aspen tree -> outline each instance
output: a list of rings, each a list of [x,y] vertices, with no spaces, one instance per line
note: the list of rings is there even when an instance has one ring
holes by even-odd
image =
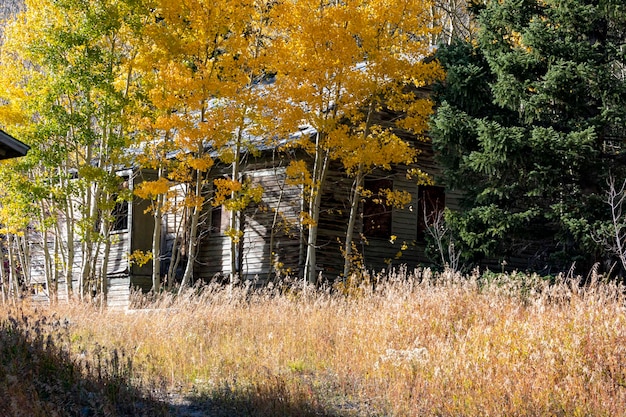
[[[65,275],[68,296],[72,297],[76,248],[80,247],[82,255],[78,284],[81,298],[99,282],[106,289],[106,261],[98,272],[96,267],[110,246],[110,223],[112,206],[109,200],[119,181],[113,171],[125,163],[123,150],[127,143],[125,113],[127,86],[132,80],[132,57],[133,15],[124,2],[101,0],[70,0],[59,2],[44,0],[25,1],[25,10],[16,15],[6,28],[1,60],[4,109],[5,123],[15,124],[36,149],[33,156],[39,158],[33,171],[46,179],[53,206],[60,210],[65,223],[60,229],[65,233],[64,259]],[[10,117],[18,110],[27,117],[19,122]]]
[[[153,105],[164,112],[160,119],[160,130],[173,132],[173,146],[177,152],[177,167],[170,175],[171,180],[189,183],[186,202],[191,212],[188,234],[190,238],[186,249],[187,261],[181,288],[191,280],[199,241],[198,229],[202,210],[206,208],[209,172],[217,159],[231,167],[230,178],[216,180],[214,184],[215,196],[210,203],[223,206],[230,214],[230,226],[226,232],[230,240],[230,275],[233,280],[240,268],[239,251],[242,235],[239,213],[251,202],[260,198],[260,189],[245,182],[242,176],[242,162],[246,154],[254,151],[257,144],[253,143],[260,134],[259,121],[261,114],[258,101],[259,93],[257,86],[264,78],[263,61],[264,40],[268,21],[267,12],[271,2],[199,1],[194,0],[174,4],[164,1],[154,3],[155,22],[148,31],[154,46],[147,69],[156,73],[157,80],[150,95]]]
[[[146,108],[138,125],[146,152],[141,161],[144,166],[156,168],[159,177],[153,182],[146,182],[138,191],[140,195],[154,199],[152,207],[156,225],[153,241],[153,290],[160,289],[160,235],[158,231],[161,221],[164,200],[169,180],[186,185],[183,210],[190,211],[186,245],[183,249],[187,259],[181,285],[181,289],[191,281],[199,241],[198,230],[206,196],[205,190],[207,178],[214,162],[208,150],[206,137],[217,137],[218,127],[210,118],[211,103],[218,90],[220,69],[219,58],[229,24],[228,19],[221,13],[223,2],[207,2],[197,1],[171,2],[157,0],[144,2],[151,19],[144,28],[144,45],[138,56],[138,67],[145,79],[142,88],[146,98]],[[175,152],[174,161],[164,161],[170,151]]]
[[[321,199],[330,162],[334,159],[344,160],[351,171],[358,174],[352,203],[358,202],[363,174],[376,167],[384,167],[394,162],[411,160],[413,155],[406,147],[398,146],[396,150],[405,154],[383,153],[392,159],[385,161],[362,161],[354,165],[349,154],[360,153],[373,155],[364,148],[371,146],[383,146],[387,143],[396,143],[394,137],[381,131],[378,136],[368,123],[368,117],[383,105],[410,113],[404,121],[404,126],[420,131],[424,125],[422,119],[431,109],[427,102],[416,101],[413,94],[402,89],[407,85],[421,86],[439,77],[441,73],[436,62],[424,63],[422,59],[431,52],[430,35],[438,30],[433,25],[430,2],[401,1],[397,2],[353,0],[333,1],[297,0],[283,2],[274,8],[277,35],[272,51],[277,78],[273,93],[284,107],[277,116],[285,131],[294,130],[300,125],[311,125],[316,132],[313,138],[301,137],[297,144],[312,156],[313,163],[306,176],[307,206],[302,216],[307,233],[304,275],[312,284],[317,280],[316,261],[317,238]],[[353,147],[361,139],[365,145]],[[352,239],[352,231],[348,231],[348,240]]]
[[[3,162],[0,165],[0,179],[3,186],[0,190],[0,236],[4,236],[0,243],[0,268],[2,272],[0,276],[3,300],[8,297],[19,298],[21,291],[21,282],[28,279],[27,256],[24,252],[24,248],[20,243],[23,239],[28,227],[30,214],[34,212],[36,208],[34,202],[29,198],[31,189],[27,176],[17,170],[19,164]]]

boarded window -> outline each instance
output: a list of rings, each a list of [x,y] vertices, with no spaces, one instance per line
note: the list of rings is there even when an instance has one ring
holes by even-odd
[[[445,205],[445,191],[443,187],[435,186],[418,186],[418,217],[417,221],[418,227],[418,238],[423,238],[426,230],[426,227],[443,220],[442,215]]]
[[[363,232],[364,236],[370,238],[375,237],[388,239],[391,235],[392,231],[392,208],[386,204],[386,197],[383,190],[390,190],[394,187],[392,180],[386,179],[365,179],[365,190],[372,193],[364,202],[363,207]]]

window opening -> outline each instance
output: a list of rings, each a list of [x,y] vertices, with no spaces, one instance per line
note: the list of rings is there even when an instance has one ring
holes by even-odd
[[[224,205],[220,205],[212,208],[211,213],[211,224],[210,235],[223,235],[226,231],[230,225],[230,212],[224,209]]]
[[[392,208],[387,204],[384,190],[389,190],[393,189],[393,181],[389,179],[366,179],[364,183],[364,189],[372,194],[364,200],[363,206],[363,233],[365,237],[372,238],[390,238],[392,230]]]
[[[112,231],[122,231],[128,229],[129,209],[129,202],[125,200],[121,201],[117,201],[119,196],[118,194],[114,194],[112,197],[116,202],[114,207],[111,213],[113,218]],[[129,186],[129,178],[125,175],[121,184],[120,185],[120,189],[126,190]]]

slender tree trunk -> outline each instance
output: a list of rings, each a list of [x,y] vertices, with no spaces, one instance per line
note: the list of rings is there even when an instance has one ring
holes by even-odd
[[[67,247],[65,259],[65,286],[67,293],[67,300],[68,302],[73,298],[74,292],[74,287],[73,283],[74,275],[74,259],[75,255],[74,238],[74,223],[73,219],[74,211],[70,207],[66,220],[66,241]],[[69,201],[69,207],[73,204]]]
[[[305,230],[306,229],[301,217],[300,215],[299,245],[299,249],[298,264],[299,270],[306,279],[306,275],[304,275],[305,266],[306,258],[306,244],[307,240]],[[308,212],[308,207],[306,203],[307,195],[306,197],[304,186],[301,185],[300,196],[300,213]]]
[[[26,284],[30,283],[30,272],[31,268],[30,261],[31,258],[30,253],[30,249],[28,243],[27,237],[25,234],[22,236],[16,236],[17,242],[18,257],[21,268],[21,272],[25,283]]]
[[[104,236],[104,247],[99,282],[97,286],[100,293],[100,297],[101,307],[106,307],[108,300],[108,266],[110,257],[111,241],[111,230],[112,226],[108,218],[103,221],[102,232]]]
[[[52,268],[50,255],[50,251],[47,244],[48,236],[48,231],[45,227],[42,233],[42,247],[44,258],[44,274],[46,282],[46,288],[48,293],[48,297],[51,304],[53,304],[52,283]]]
[[[360,198],[365,175],[363,164],[359,164],[356,172],[351,195],[351,205],[344,249],[344,279],[347,279],[351,269],[353,238]],[[372,118],[376,104],[375,100],[371,100],[368,107],[365,126],[363,133],[363,137],[366,141],[370,134]]]
[[[270,230],[269,247],[269,257],[270,261],[268,273],[268,281],[275,272],[275,265],[277,261],[277,256],[274,250],[276,227],[277,226],[281,203],[283,198],[286,179],[283,175],[282,185],[280,187],[280,191],[276,207],[274,208],[274,212],[271,226]],[[277,178],[279,178],[275,170],[274,175]]]
[[[93,249],[91,244],[92,238],[91,236],[93,232],[89,226],[87,226],[87,230],[82,229],[81,238],[81,267],[78,284],[78,294],[79,300],[83,301],[86,292],[85,288],[86,282],[89,277]],[[81,219],[86,224],[90,224],[92,216],[91,186],[88,186],[87,189],[82,192],[82,204],[80,205]]]
[[[16,261],[16,257],[14,251],[14,244],[15,236],[12,236],[12,234],[7,234],[8,259],[9,267],[9,291],[12,291],[14,300],[20,299],[21,294],[19,286],[19,281],[17,272]]]
[[[154,226],[152,244],[153,261],[152,280],[152,291],[156,293],[160,291],[161,287],[161,248],[162,226],[162,211],[164,195],[158,195],[154,215]]]
[[[91,274],[91,265],[92,253],[93,249],[91,243],[89,239],[86,240],[81,243],[82,251],[82,261],[81,270],[79,278],[78,286],[79,300],[84,301],[85,296],[89,278]]]
[[[108,268],[108,263],[110,251],[110,222],[106,222],[105,225],[107,231],[103,233],[103,237],[102,235],[103,243],[99,238],[95,245],[94,254],[91,263],[90,269],[91,273],[89,277],[88,283],[90,287],[89,290],[97,293],[89,296],[95,296],[99,293],[103,286],[104,281],[106,281],[106,271]],[[102,257],[100,257],[100,251],[104,241],[104,248],[102,252]],[[98,270],[98,264],[101,260],[100,270]]]
[[[39,222],[42,229],[42,247],[44,258],[44,272],[46,283],[46,287],[50,304],[56,304],[55,298],[56,294],[54,290],[54,284],[55,279],[54,275],[55,271],[52,258],[50,253],[50,249],[48,245],[49,231],[48,227],[44,223],[44,217],[46,212],[43,200],[40,203],[40,215]]]
[[[244,271],[243,267],[244,253],[244,248],[245,226],[245,212],[246,211],[242,210],[236,213],[238,218],[237,222],[239,238],[237,241],[237,249],[236,247],[237,255],[236,261],[237,273],[239,280],[243,275]]]
[[[239,277],[240,271],[239,264],[240,250],[240,242],[243,238],[241,231],[239,213],[235,211],[230,212],[229,226],[231,230],[230,243],[230,254],[229,258],[230,268],[230,275],[229,279],[231,284],[235,283]],[[238,132],[235,148],[234,163],[233,161],[231,175],[233,181],[240,181],[240,160],[242,133],[241,127]],[[237,197],[237,193],[233,191],[230,198],[234,201]]]
[[[7,294],[8,296],[7,287],[7,280],[5,267],[5,263],[4,252],[0,246],[0,289],[2,301],[3,305],[7,303]],[[5,240],[6,243],[6,237]]]
[[[355,226],[358,213],[359,204],[364,177],[360,172],[356,174],[353,184],[353,187],[351,195],[351,204],[348,224],[346,234],[344,250],[344,270],[343,275],[344,279],[347,279],[351,271],[352,255],[352,246]]]
[[[56,285],[58,295],[59,283],[62,279],[65,279],[67,268],[66,262],[67,256],[67,251],[63,241],[63,236],[59,227],[59,222],[55,223],[54,246],[54,266],[55,270],[54,273],[57,280]],[[67,288],[66,284],[63,285]]]
[[[88,187],[86,198],[86,212],[83,213],[89,221],[89,224],[94,226],[83,232],[83,255],[81,272],[79,285],[80,293],[80,299],[84,300],[86,296],[91,289],[89,288],[96,275],[96,266],[99,259],[99,244],[93,239],[96,233],[96,220],[98,217],[98,205],[101,195],[99,187],[96,182],[93,187]],[[103,223],[106,221],[103,219]]]
[[[196,203],[193,208],[190,220],[191,222],[189,230],[189,239],[187,249],[187,253],[188,257],[186,267],[182,279],[179,291],[179,295],[183,292],[186,287],[193,277],[194,267],[197,251],[197,243],[198,228],[200,213],[202,209],[202,205]],[[196,172],[195,191],[195,195],[198,199],[201,195],[202,189],[202,172],[198,170]]]
[[[49,232],[47,228],[44,228],[43,233],[43,240],[42,245],[44,256],[44,271],[46,282],[46,287],[48,294],[49,301],[52,305],[56,304],[57,298],[55,285],[56,279],[54,275],[55,273],[55,269],[53,265],[53,259],[51,258],[50,249],[48,246],[48,240]]]
[[[106,307],[108,300],[108,276],[107,272],[110,252],[110,244],[105,243],[105,247],[103,255],[102,267],[99,276],[100,276],[99,283],[100,301],[102,307]]]
[[[161,194],[156,197],[156,203],[154,209],[154,224],[152,244],[152,253],[153,255],[152,260],[153,264],[152,273],[152,291],[156,293],[160,292],[161,288],[161,241],[162,235],[163,207],[165,196]],[[163,174],[163,168],[159,166],[158,178],[162,178]]]
[[[66,253],[64,258],[65,268],[65,283],[68,303],[73,297],[73,271],[75,255],[74,218],[74,213],[72,201],[68,197],[68,201],[65,202],[66,208],[65,212],[66,216],[66,229],[65,233],[66,239]]]
[[[176,237],[173,241],[172,245],[170,258],[170,262],[167,275],[167,287],[170,291],[176,276],[176,272],[178,265],[180,261],[180,252],[178,248],[179,242],[178,236],[181,236],[182,226],[184,223],[184,219],[181,219],[177,227]]]
[[[204,207],[204,200],[202,196],[204,178],[202,170],[196,170],[195,175],[196,179],[195,184],[194,196],[196,200],[194,203],[190,218],[189,239],[187,250],[188,259],[182,279],[178,294],[180,295],[193,277],[195,260],[197,255],[199,218]],[[203,142],[200,142],[196,151],[199,157],[205,153]],[[202,106],[200,117],[201,121],[205,120],[206,102]],[[215,64],[215,60],[212,64],[214,69]],[[198,203],[198,199],[203,202]]]
[[[52,290],[49,291],[53,298],[50,300],[53,300],[54,304],[58,304],[58,293],[59,287],[58,285],[60,276],[59,265],[60,252],[58,236],[55,235],[54,237],[53,256],[51,260],[52,282]]]
[[[329,152],[321,147],[322,136],[319,132],[316,139],[316,150],[312,181],[312,186],[310,199],[307,242],[305,268],[304,275],[306,280],[311,284],[315,284],[317,280],[316,266],[317,262],[316,255],[318,227],[320,215],[322,193],[324,186],[330,158]]]

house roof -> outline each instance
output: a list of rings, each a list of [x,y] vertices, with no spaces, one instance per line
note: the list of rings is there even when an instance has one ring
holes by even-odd
[[[12,158],[26,155],[26,154],[30,147],[14,138],[5,132],[0,129],[0,160],[3,159]]]

